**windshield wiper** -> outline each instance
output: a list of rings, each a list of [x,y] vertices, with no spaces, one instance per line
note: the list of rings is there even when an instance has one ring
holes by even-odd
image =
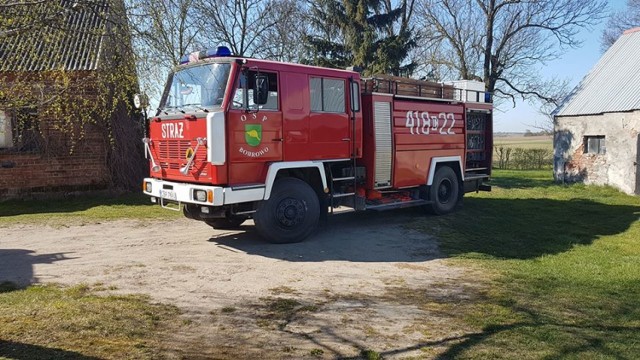
[[[182,106],[165,106],[164,108],[165,110],[169,110],[174,109],[182,113],[186,113],[184,112],[186,111],[182,110]],[[166,111],[164,111],[165,113],[166,115]]]
[[[196,108],[200,110],[208,113],[210,111],[205,108],[201,106],[200,105],[195,103],[190,103],[192,104],[183,104],[182,107],[189,106],[195,107]]]

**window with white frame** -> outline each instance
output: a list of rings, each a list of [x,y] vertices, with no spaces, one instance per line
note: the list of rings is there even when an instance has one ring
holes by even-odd
[[[584,136],[584,153],[591,154],[606,154],[605,137],[606,136],[600,135],[596,136]]]

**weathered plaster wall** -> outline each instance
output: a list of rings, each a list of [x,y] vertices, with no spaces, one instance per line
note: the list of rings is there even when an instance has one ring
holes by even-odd
[[[630,194],[636,193],[637,164],[640,160],[638,156],[638,145],[640,129],[640,111],[620,113],[611,113],[599,115],[568,117],[556,117],[555,122],[554,151],[554,176],[556,180],[569,182],[582,181],[588,184],[610,185]],[[605,135],[606,154],[584,154],[584,136],[598,136]]]

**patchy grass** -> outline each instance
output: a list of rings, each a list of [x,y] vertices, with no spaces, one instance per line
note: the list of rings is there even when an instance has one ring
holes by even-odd
[[[166,325],[176,321],[178,313],[175,307],[151,304],[146,297],[136,296],[96,296],[89,286],[84,285],[63,289],[52,286],[34,286],[21,290],[9,287],[5,285],[0,292],[0,358],[4,357],[22,359],[88,359],[107,358],[120,359],[125,358],[150,359],[159,357],[162,343],[159,338]]]
[[[267,308],[271,313],[276,314],[276,316],[284,317],[288,317],[294,313],[294,310],[300,306],[300,304],[297,300],[284,298],[276,298],[274,299],[264,299],[267,303]]]
[[[290,287],[286,286],[278,286],[280,287],[275,287],[268,290],[274,295],[281,295],[285,294],[290,295],[298,295],[299,293],[298,291]]]
[[[441,240],[441,249],[458,263],[472,267],[480,267],[495,275],[484,290],[464,301],[452,304],[451,311],[472,330],[441,354],[440,358],[467,358],[474,359],[497,358],[568,358],[572,359],[635,358],[640,352],[640,228],[640,198],[625,195],[609,187],[574,185],[570,186],[553,184],[550,173],[537,171],[496,171],[494,192],[475,194],[465,199],[464,209],[455,214],[418,220],[412,225],[430,233],[436,233]]]
[[[364,350],[361,352],[361,356],[363,359],[370,360],[381,360],[383,359],[381,355],[377,352],[372,350]]]
[[[236,311],[236,309],[235,307],[227,306],[225,307],[223,307],[220,311],[223,313],[228,313],[226,314],[232,313]]]
[[[293,320],[307,313],[312,313],[320,310],[320,304],[304,304],[293,298],[269,297],[259,299],[263,302],[254,306],[253,307],[256,324],[262,328],[268,328],[282,330]]]
[[[140,193],[115,196],[90,195],[65,199],[47,200],[15,200],[0,202],[0,226],[22,223],[34,223],[52,225],[65,225],[71,223],[81,223],[123,219],[134,219],[143,220],[177,218],[182,216],[180,212],[170,211],[150,202],[149,197]]]

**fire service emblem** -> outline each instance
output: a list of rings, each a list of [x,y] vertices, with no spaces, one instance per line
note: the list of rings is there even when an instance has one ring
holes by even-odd
[[[260,145],[262,136],[262,124],[245,124],[245,139],[247,144],[253,147]]]

